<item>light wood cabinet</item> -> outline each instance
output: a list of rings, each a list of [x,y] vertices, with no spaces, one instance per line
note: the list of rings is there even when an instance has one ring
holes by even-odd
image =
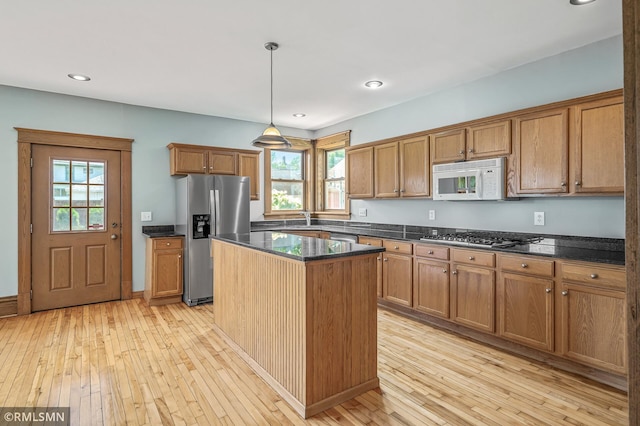
[[[514,148],[515,153],[516,185],[516,193],[521,194],[559,194],[568,192],[568,124],[569,108],[558,108],[550,110],[538,112],[514,118],[515,134]]]
[[[572,188],[574,193],[597,194],[617,194],[622,195],[624,191],[624,130],[623,99],[621,95],[616,97],[580,104],[572,108],[574,130],[572,137],[573,173]]]
[[[318,238],[323,239],[329,239],[330,237],[330,232],[315,230],[292,230],[294,231],[288,230],[286,230],[282,232],[284,232],[288,234],[292,234],[302,236]]]
[[[346,150],[346,160],[347,166],[346,181],[348,197],[353,199],[374,198],[374,177],[373,173],[374,167],[374,154],[372,145],[363,148],[351,149]]]
[[[248,176],[250,179],[250,200],[259,200],[260,198],[259,153],[238,153],[238,176]]]
[[[383,298],[392,302],[407,306],[412,306],[412,285],[413,275],[412,271],[413,261],[412,255],[413,251],[413,247],[411,243],[391,240],[383,240],[383,246],[387,250],[382,253],[383,257],[382,275],[383,275],[382,287],[383,293]]]
[[[584,263],[562,262],[561,267],[561,294],[562,324],[561,351],[563,356],[587,365],[625,375],[627,369],[626,358],[626,319],[625,274],[624,267],[607,266]]]
[[[183,237],[169,237],[165,238],[147,238],[146,249],[146,264],[144,298],[151,305],[158,305],[178,302],[182,300],[183,286],[183,260],[182,256],[183,248]]]
[[[399,171],[398,142],[392,142],[374,146],[374,186],[376,198],[386,198],[399,197],[400,193],[399,184]]]
[[[452,262],[451,267],[451,318],[456,322],[475,329],[491,333],[495,333],[495,290],[496,286],[495,279],[495,254],[489,252],[460,249],[451,249]]]
[[[207,174],[216,174],[237,175],[237,153],[219,150],[209,150],[207,153],[208,157],[207,166]]]
[[[534,348],[552,352],[554,348],[555,328],[554,314],[554,261],[523,256],[499,255],[498,260],[499,271],[497,288],[498,334],[502,337]]]
[[[463,128],[449,130],[431,135],[432,153],[432,164],[495,157],[506,156],[511,153],[511,119],[473,125]]]
[[[415,244],[415,250],[413,288],[413,307],[417,310],[432,315],[447,319],[450,317],[450,284],[449,263],[447,262],[449,258],[449,248],[445,247],[437,247],[420,244]]]
[[[376,281],[377,295],[378,299],[383,297],[382,284],[383,277],[382,273],[383,255],[383,251],[377,255],[377,277]],[[368,245],[379,247],[383,246],[382,240],[378,238],[375,238],[363,236],[358,236],[358,243]]]

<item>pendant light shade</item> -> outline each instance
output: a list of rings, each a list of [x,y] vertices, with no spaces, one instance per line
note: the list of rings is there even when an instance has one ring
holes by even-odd
[[[271,101],[271,120],[269,125],[260,136],[252,141],[253,146],[264,148],[291,148],[291,143],[286,138],[282,137],[280,132],[273,123],[273,51],[279,47],[278,43],[272,42],[265,43],[265,48],[270,51],[271,57],[271,81],[270,85]]]

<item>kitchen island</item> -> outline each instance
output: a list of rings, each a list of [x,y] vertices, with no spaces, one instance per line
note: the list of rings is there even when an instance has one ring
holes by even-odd
[[[246,234],[231,234],[212,237],[212,250],[214,277],[214,327],[240,356],[304,418],[311,416],[377,387],[377,301],[376,292],[377,256],[382,248],[275,232],[254,232]]]

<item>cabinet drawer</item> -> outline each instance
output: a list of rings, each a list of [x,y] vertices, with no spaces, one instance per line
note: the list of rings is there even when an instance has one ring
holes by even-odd
[[[449,260],[449,248],[440,246],[431,246],[419,244],[415,244],[415,252],[416,256],[417,256],[442,260]]]
[[[382,241],[382,239],[369,237],[362,236],[358,236],[358,243],[361,244],[369,245],[378,247],[382,247],[383,246]]]
[[[510,271],[519,273],[523,273],[548,277],[554,277],[554,266],[555,262],[551,260],[538,259],[529,257],[511,256],[499,255],[499,265],[501,270],[506,271]]]
[[[412,243],[396,241],[392,240],[383,240],[383,247],[387,249],[388,252],[394,253],[407,254],[411,255],[413,252],[413,245]]]
[[[183,238],[157,238],[153,240],[153,246],[154,250],[163,249],[174,249],[183,247]]]
[[[471,264],[481,266],[491,267],[495,267],[495,255],[496,254],[482,251],[478,251],[459,249],[451,249],[451,256],[453,261],[459,263]]]
[[[626,274],[623,267],[617,268],[589,264],[567,263],[562,263],[562,279],[597,286],[601,286],[624,289],[626,288]]]

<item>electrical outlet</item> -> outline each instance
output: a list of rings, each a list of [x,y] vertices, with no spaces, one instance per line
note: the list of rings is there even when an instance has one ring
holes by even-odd
[[[544,226],[545,224],[545,213],[543,212],[534,212],[534,225],[539,226]]]
[[[359,208],[358,215],[360,217],[366,217],[367,215],[367,209],[365,208]]]
[[[435,220],[436,218],[436,214],[435,210],[429,210],[428,212],[428,216],[429,220]]]
[[[148,211],[150,212],[141,212],[141,221],[144,222],[152,221],[152,212]]]

